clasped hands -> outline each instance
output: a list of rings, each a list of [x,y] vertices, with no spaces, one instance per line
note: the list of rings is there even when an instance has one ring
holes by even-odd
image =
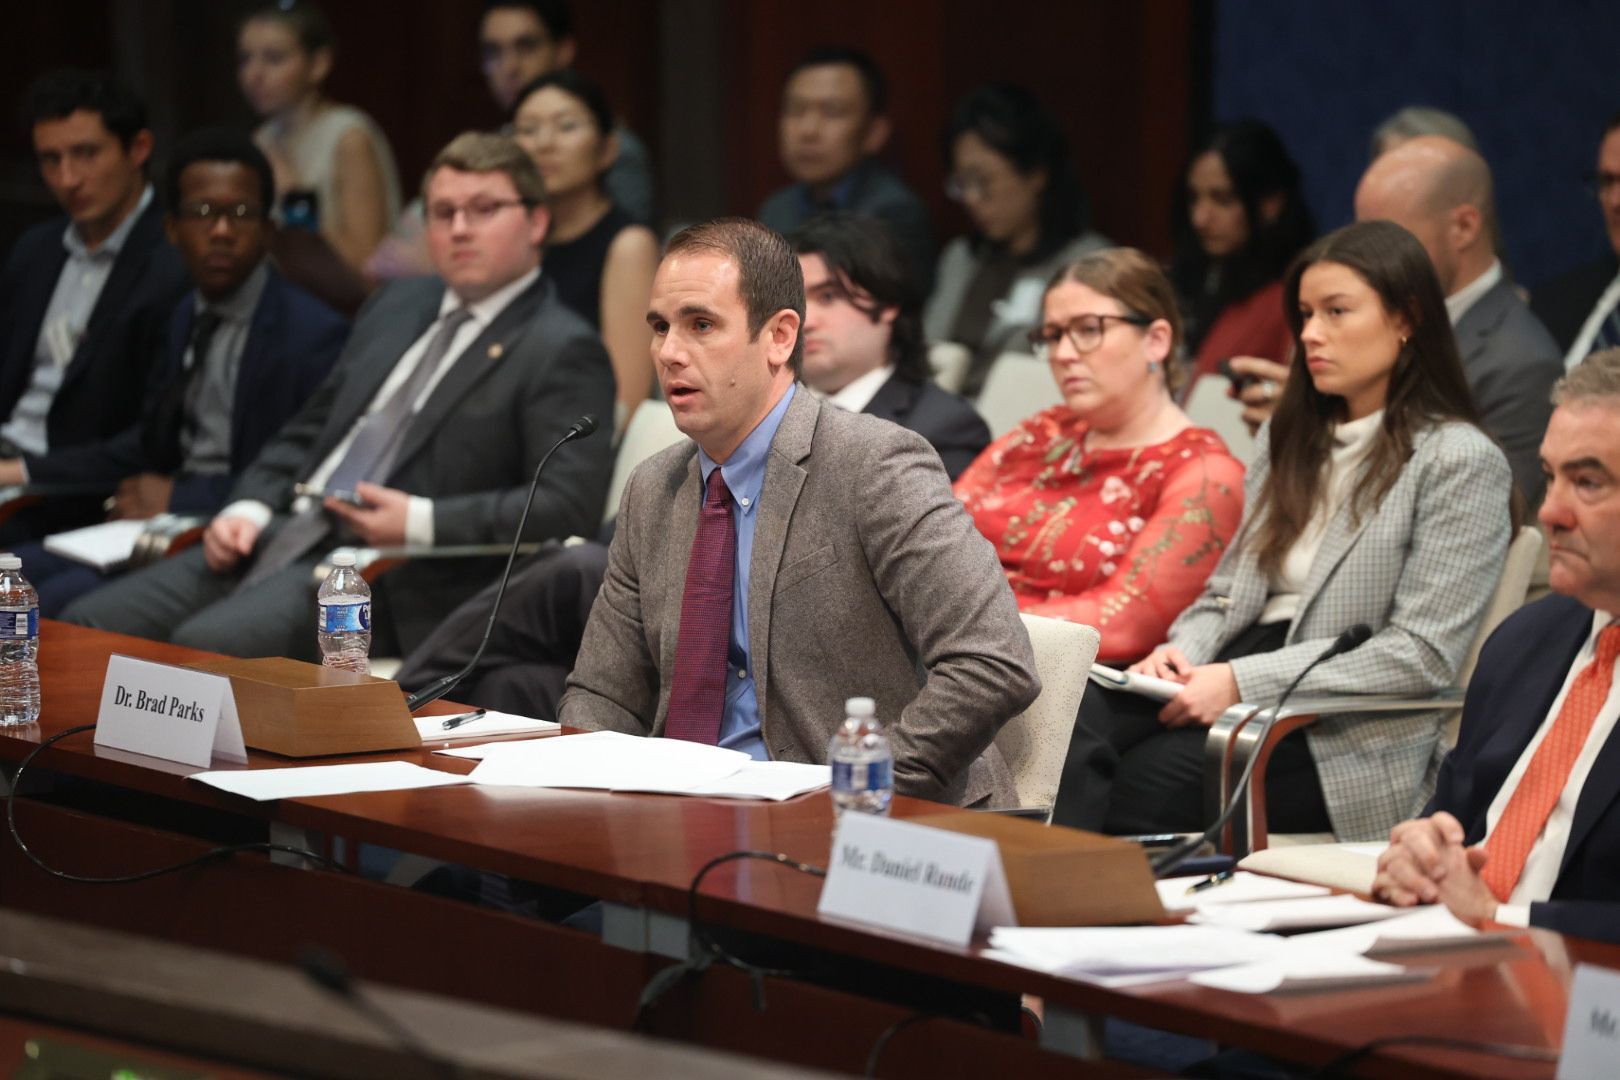
[[[323,500],[323,506],[366,545],[375,547],[401,545],[404,541],[409,495],[403,491],[360,481],[354,491],[366,504],[358,507],[332,498]],[[233,515],[215,516],[204,532],[203,541],[205,560],[213,571],[223,573],[232,570],[251,554],[262,530],[257,522],[249,518]]]
[[[1143,674],[1181,684],[1184,688],[1160,710],[1159,719],[1167,727],[1176,728],[1197,724],[1209,727],[1229,708],[1241,700],[1233,671],[1228,662],[1193,666],[1178,648],[1164,644],[1127,670],[1134,674]]]
[[[1457,918],[1476,926],[1496,917],[1498,902],[1479,874],[1489,857],[1482,846],[1465,847],[1465,831],[1454,815],[1441,811],[1432,816],[1401,822],[1391,830],[1389,846],[1380,857],[1372,890],[1372,898],[1401,907],[1442,902]]]

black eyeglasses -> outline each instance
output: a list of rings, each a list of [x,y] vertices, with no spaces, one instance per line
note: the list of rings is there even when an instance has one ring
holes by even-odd
[[[1030,330],[1027,335],[1036,356],[1044,361],[1058,342],[1067,336],[1079,354],[1089,353],[1100,346],[1104,338],[1109,320],[1141,327],[1149,326],[1155,320],[1135,313],[1126,315],[1110,314],[1083,314],[1075,317],[1065,324],[1047,323]]]
[[[251,203],[216,203],[204,201],[193,201],[180,204],[176,209],[176,217],[182,221],[206,223],[212,225],[215,221],[223,219],[234,225],[250,221],[262,220],[265,212],[261,206]]]

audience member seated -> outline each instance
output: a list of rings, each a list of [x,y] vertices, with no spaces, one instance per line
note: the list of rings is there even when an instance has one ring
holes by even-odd
[[[929,382],[916,290],[899,244],[883,223],[856,215],[830,214],[813,219],[792,235],[806,289],[802,378],[811,390],[841,408],[890,420],[925,437],[942,458],[948,475],[955,477],[990,441],[989,429],[970,405]],[[552,719],[607,565],[606,542],[543,551],[519,566],[514,574],[488,649],[472,676],[455,692],[458,699],[493,708]],[[486,627],[495,585],[458,608],[406,661],[397,675],[400,684],[415,690],[468,664]]]
[[[1200,597],[1173,623],[1166,642],[1131,670],[1184,684],[1169,703],[1091,688],[1084,699],[1058,796],[1057,821],[1082,827],[1128,833],[1202,830],[1205,727],[1238,702],[1269,704],[1347,628],[1364,623],[1375,632],[1361,647],[1317,666],[1298,687],[1301,697],[1365,693],[1430,694],[1452,685],[1488,603],[1512,535],[1511,474],[1501,450],[1479,429],[1435,272],[1421,244],[1399,225],[1378,221],[1347,226],[1312,245],[1285,278],[1286,309],[1298,343],[1283,397],[1247,476],[1244,521]],[[1377,838],[1420,806],[1432,788],[1443,713],[1331,715],[1281,741],[1267,768],[1268,820],[1273,831],[1333,832],[1344,841]]]
[[[1101,632],[1100,660],[1113,663],[1137,661],[1163,639],[1173,619],[1198,596],[1237,527],[1243,508],[1243,466],[1229,454],[1217,434],[1192,425],[1172,399],[1168,376],[1181,331],[1173,288],[1154,262],[1139,251],[1120,248],[1092,254],[1059,270],[1044,296],[1044,324],[1029,335],[1061,388],[1065,403],[1028,418],[991,446],[957,482],[955,489],[979,530],[993,543],[1022,612],[1090,624]]]
[[[322,92],[334,62],[335,44],[326,14],[307,0],[289,4],[273,4],[256,11],[242,24],[238,42],[238,74],[241,90],[252,108],[264,121],[254,136],[272,163],[285,226],[315,228],[352,269],[361,270],[400,210],[399,179],[387,139],[371,118],[357,108],[332,102]]]
[[[992,741],[1001,725],[1027,707],[1039,691],[1028,638],[991,550],[954,499],[938,457],[923,438],[886,421],[849,413],[796,390],[804,300],[802,271],[787,242],[754,221],[723,219],[690,227],[672,239],[656,276],[649,309],[660,379],[679,428],[692,439],[648,459],[626,486],[600,597],[594,605],[558,717],[566,725],[727,746],[761,759],[825,763],[827,745],[851,693],[870,693],[893,748],[896,793],[965,806],[1001,806],[1013,798],[1010,773]]]
[[[649,348],[651,332],[645,321],[646,302],[658,259],[658,238],[614,203],[602,182],[617,151],[610,110],[600,88],[569,68],[537,78],[520,95],[513,116],[514,136],[534,160],[545,184],[551,216],[545,255],[546,274],[552,281],[561,300],[599,330],[614,367],[619,415],[625,422],[650,392],[654,377]]]
[[[970,91],[957,105],[944,133],[950,195],[963,203],[974,224],[974,234],[951,241],[940,258],[934,289],[924,312],[924,330],[930,342],[951,341],[966,345],[972,353],[961,392],[976,397],[994,360],[1006,350],[1024,348],[1024,334],[1041,320],[1041,298],[1053,273],[1082,256],[1109,246],[1107,240],[1089,228],[1089,204],[1071,164],[1067,143],[1053,118],[1024,87],[995,83]]]
[[[1518,489],[1532,507],[1539,502],[1544,482],[1537,451],[1551,413],[1550,391],[1563,372],[1562,353],[1507,279],[1498,255],[1499,231],[1490,169],[1482,156],[1442,136],[1418,136],[1380,156],[1365,172],[1355,195],[1356,220],[1386,219],[1405,227],[1422,242],[1438,274],[1468,383],[1485,429],[1506,452]]]
[[[1410,139],[1428,135],[1442,136],[1475,152],[1480,153],[1479,143],[1468,124],[1455,114],[1437,108],[1425,106],[1407,106],[1394,113],[1375,128],[1370,139],[1369,163]]]
[[[906,252],[922,295],[926,295],[933,279],[935,251],[928,211],[916,194],[876,158],[890,137],[886,77],[867,54],[848,47],[819,47],[810,51],[791,71],[785,86],[779,122],[781,162],[794,183],[770,196],[759,209],[758,219],[778,233],[788,234],[814,216],[833,209],[863,214],[882,220],[894,230]]]
[[[196,548],[123,578],[78,600],[63,615],[68,620],[238,655],[314,658],[314,568],[333,544],[440,546],[506,543],[517,527],[535,464],[581,414],[608,415],[613,395],[611,367],[600,342],[585,322],[562,305],[538,264],[547,221],[542,183],[532,161],[511,139],[468,132],[438,154],[423,181],[432,250],[441,277],[396,282],[371,300],[330,376],[300,412],[248,467]],[[410,562],[376,580],[373,631],[378,651],[413,647],[450,610],[499,571],[499,559],[436,559]],[[526,535],[532,540],[574,534],[597,523],[610,466],[610,441],[599,437],[559,449],[540,482]]]
[[[1590,264],[1581,266],[1534,288],[1531,297],[1532,308],[1565,353],[1566,368],[1572,368],[1593,351],[1620,346],[1620,112],[1610,118],[1599,144],[1596,167],[1591,179],[1592,189],[1601,209],[1611,253]]]
[[[9,253],[0,287],[0,451],[7,483],[21,483],[29,476],[25,460],[109,439],[139,421],[148,378],[162,358],[169,315],[187,287],[184,265],[164,238],[162,215],[145,172],[154,145],[141,102],[126,85],[106,74],[67,70],[46,75],[30,88],[26,109],[41,175],[65,214],[24,231]],[[93,521],[105,492],[88,499],[63,499],[13,517],[3,533],[6,542]]]
[[[1510,615],[1485,645],[1465,703],[1458,744],[1440,768],[1437,788],[1421,818],[1396,825],[1380,862],[1373,895],[1398,905],[1440,902],[1465,921],[1537,926],[1620,943],[1620,803],[1616,799],[1620,685],[1614,674],[1620,648],[1620,377],[1620,348],[1589,355],[1556,389],[1558,403],[1541,450],[1549,488],[1538,515],[1551,544],[1550,584],[1555,593]]]
[[[1193,357],[1193,378],[1214,373],[1223,359],[1252,356],[1287,363],[1292,347],[1287,314],[1283,311],[1281,278],[1289,263],[1314,235],[1314,226],[1301,194],[1299,172],[1276,133],[1261,122],[1243,121],[1219,129],[1193,157],[1184,179],[1176,220],[1176,253],[1169,273],[1182,302],[1188,347]]]
[[[503,117],[510,117],[524,87],[539,77],[572,66],[578,50],[569,0],[487,0],[480,26],[478,49],[489,94]],[[618,149],[602,183],[615,206],[640,224],[652,224],[654,194],[649,151],[642,140],[620,122],[612,129]],[[393,224],[393,228],[370,258],[365,269],[373,280],[388,280],[432,271],[424,233],[425,225],[420,199],[413,199]]]
[[[270,163],[246,135],[222,128],[198,132],[177,144],[164,175],[167,235],[178,249],[196,287],[178,303],[171,321],[167,361],[159,374],[142,421],[113,439],[26,458],[31,476],[43,483],[116,483],[110,517],[141,520],[162,512],[209,515],[221,508],[232,481],[303,404],[327,374],[347,338],[348,322],[277,274],[266,259],[274,187]],[[41,614],[55,618],[71,600],[101,583],[107,576],[95,568],[47,552],[32,541],[15,548],[40,596]]]

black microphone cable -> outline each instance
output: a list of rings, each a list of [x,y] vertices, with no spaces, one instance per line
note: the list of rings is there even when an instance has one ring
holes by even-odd
[[[1155,877],[1167,876],[1205,843],[1215,838],[1231,818],[1243,799],[1260,755],[1251,755],[1221,814],[1202,834],[1184,841],[1151,863]],[[1342,632],[1332,644],[1303,668],[1269,710],[1262,710],[1263,718],[1258,744],[1263,746],[1283,707],[1304,678],[1321,663],[1358,647],[1372,636],[1372,629],[1366,623],[1357,623]]]
[[[15,800],[27,769],[42,751],[69,736],[93,730],[96,724],[84,724],[68,728],[43,740],[24,757],[17,769],[5,799],[7,824],[10,835],[20,852],[38,869],[56,878],[78,884],[127,884],[139,882],[220,860],[237,853],[280,853],[294,856],[315,864],[346,873],[349,869],[332,858],[308,849],[270,842],[250,842],[219,846],[201,854],[177,863],[130,874],[101,876],[85,875],[63,871],[49,865],[31,850],[20,834],[15,818]]]
[[[406,697],[407,710],[413,712],[447,694],[474,670],[488,646],[515,561],[540,477],[552,456],[565,444],[576,439],[586,437],[597,430],[597,420],[593,415],[587,414],[580,417],[556,443],[543,455],[534,472],[497,592],[491,607],[482,639],[473,656],[462,669],[440,678]]]

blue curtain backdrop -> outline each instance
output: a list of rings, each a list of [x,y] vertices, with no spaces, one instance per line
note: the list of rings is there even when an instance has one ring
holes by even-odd
[[[1215,0],[1211,112],[1218,122],[1254,116],[1278,129],[1304,173],[1307,198],[1323,231],[1352,221],[1354,188],[1366,164],[1370,131],[1385,117],[1409,103],[1435,106],[1457,113],[1473,128],[1494,174],[1508,260],[1515,279],[1531,285],[1608,251],[1598,206],[1583,182],[1593,168],[1602,127],[1620,108],[1620,3],[1567,0],[1537,4],[1499,0],[1366,0],[1335,4],[1286,0]]]

